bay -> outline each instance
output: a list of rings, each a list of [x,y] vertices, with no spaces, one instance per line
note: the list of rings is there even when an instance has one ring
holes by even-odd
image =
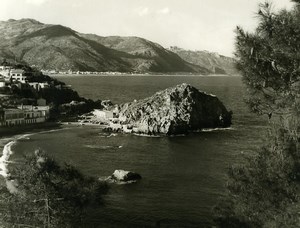
[[[254,153],[262,143],[263,135],[266,129],[266,120],[251,113],[244,102],[245,90],[240,77],[233,77],[215,76],[211,77],[195,76],[122,76],[116,77],[108,76],[61,76],[57,78],[63,81],[77,91],[82,96],[93,99],[109,99],[114,103],[122,103],[149,96],[158,91],[185,82],[205,92],[215,94],[225,105],[228,109],[233,111],[233,123],[231,128],[226,130],[218,130],[195,133],[182,137],[145,137],[123,134],[112,134],[104,133],[98,127],[74,126],[67,125],[60,129],[31,135],[25,139],[20,140],[13,146],[14,154],[13,159],[17,161],[22,159],[24,154],[32,153],[36,148],[41,148],[62,162],[68,162],[74,165],[86,174],[97,177],[103,177],[111,175],[115,169],[131,170],[140,173],[143,179],[138,183],[129,185],[112,185],[109,193],[105,198],[106,205],[102,210],[91,213],[91,224],[96,220],[104,227],[153,227],[159,223],[163,227],[206,227],[212,225],[212,207],[217,203],[220,196],[224,195],[227,178],[226,173],[230,165],[245,162],[244,155]]]

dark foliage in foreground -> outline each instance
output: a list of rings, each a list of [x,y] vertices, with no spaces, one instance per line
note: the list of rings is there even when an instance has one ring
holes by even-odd
[[[215,221],[219,227],[300,227],[300,218],[299,213],[300,207],[300,113],[300,6],[298,0],[291,11],[283,10],[277,13],[272,12],[272,7],[269,3],[261,4],[258,14],[259,23],[255,33],[247,33],[242,28],[237,28],[236,47],[236,54],[238,58],[238,67],[242,74],[249,93],[248,103],[253,112],[268,115],[270,122],[268,138],[264,146],[255,154],[249,156],[246,164],[232,166],[229,171],[229,180],[227,185],[228,193],[214,210],[216,216]]]
[[[0,214],[3,223],[10,227],[80,227],[84,222],[85,214],[91,207],[95,208],[100,207],[103,203],[102,197],[108,190],[107,185],[98,181],[93,178],[87,177],[82,174],[75,168],[67,164],[61,167],[51,158],[39,151],[36,151],[35,155],[26,158],[25,163],[13,170],[10,177],[11,181],[7,183],[8,189],[4,188],[1,189],[1,200],[0,198],[1,208]]]
[[[299,211],[300,207],[299,200],[299,183],[300,179],[299,164],[299,142],[293,139],[287,131],[281,128],[281,129],[269,136],[269,142],[265,144],[255,156],[249,158],[246,165],[236,165],[231,168],[229,172],[229,180],[227,186],[229,194],[219,206],[215,208],[217,222],[219,223],[220,227],[297,227],[299,224]]]

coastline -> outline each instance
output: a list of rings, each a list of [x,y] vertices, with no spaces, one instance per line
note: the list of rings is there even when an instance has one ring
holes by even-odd
[[[31,133],[40,130],[54,128],[61,126],[61,124],[57,122],[43,122],[45,123],[41,123],[26,125],[19,126],[5,127],[0,127],[0,140],[4,137],[11,137],[20,134]]]
[[[5,144],[2,151],[2,155],[0,158],[0,176],[2,176],[6,182],[6,178],[9,176],[8,165],[10,157],[13,153],[12,149],[11,149],[13,145],[15,145],[17,141],[21,139],[29,136],[31,134],[26,134],[21,136],[17,136],[7,139],[8,141],[9,139],[8,143]]]
[[[108,74],[51,74],[48,76],[57,78],[62,77],[82,77],[80,76],[89,77],[157,77],[155,76],[162,77],[183,77],[181,76],[188,77],[240,77],[240,75],[238,74],[231,75],[227,74],[210,74],[206,75],[200,74],[187,74],[183,73],[173,74],[172,73],[168,74],[158,74],[160,73],[154,74],[150,73],[140,74],[129,74],[131,73],[125,74],[121,73],[117,74],[112,74],[106,73]]]
[[[2,183],[6,184],[6,178],[9,174],[8,167],[10,157],[13,153],[12,149],[12,146],[16,144],[18,140],[28,137],[31,135],[47,131],[55,130],[59,130],[63,128],[60,128],[61,124],[54,122],[46,122],[48,123],[36,124],[32,125],[20,126],[8,128],[1,127],[0,130],[0,149],[2,153],[0,151],[0,185],[2,185]]]

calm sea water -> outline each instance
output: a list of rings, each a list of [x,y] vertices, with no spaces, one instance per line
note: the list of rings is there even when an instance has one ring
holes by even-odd
[[[180,76],[173,77],[161,76],[134,77],[130,76],[115,77],[94,76],[78,76],[74,77],[58,77],[63,81],[70,85],[83,96],[94,99],[109,99],[116,103],[126,102],[146,97],[162,89],[185,82],[190,84],[201,90],[217,95],[227,108],[234,112],[232,129],[197,133],[182,137],[159,137],[155,138],[121,134],[112,135],[102,132],[98,127],[76,127],[67,125],[63,129],[32,135],[19,141],[13,148],[15,153],[12,159],[17,160],[22,158],[22,154],[30,153],[40,147],[62,162],[69,162],[77,167],[84,173],[97,177],[110,176],[116,168],[138,172],[143,178],[139,183],[127,185],[112,185],[109,194],[105,196],[106,206],[103,210],[93,212],[90,218],[102,220],[102,227],[154,227],[157,221],[161,221],[161,227],[206,227],[211,225],[212,219],[211,209],[225,192],[226,174],[229,165],[244,162],[244,154],[253,153],[261,143],[266,124],[264,120],[250,113],[243,100],[244,96],[244,89],[240,77],[202,77]]]

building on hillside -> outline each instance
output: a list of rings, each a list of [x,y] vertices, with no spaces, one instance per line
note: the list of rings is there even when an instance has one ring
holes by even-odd
[[[4,65],[0,66],[0,71],[5,70],[9,70],[13,67],[9,66],[2,66]]]
[[[2,88],[6,86],[6,83],[4,79],[2,78],[0,78],[0,88]]]
[[[36,90],[39,90],[40,89],[39,84],[38,82],[29,82],[28,84],[33,88]]]
[[[12,68],[11,66],[0,66],[0,75],[4,76],[5,79],[8,79],[10,76],[10,72]]]
[[[93,112],[93,113],[97,118],[101,119],[108,120],[114,117],[113,113],[112,111],[102,110],[95,109]]]
[[[43,83],[39,83],[40,87],[40,88],[44,89],[45,88],[50,88],[50,86],[48,82],[41,82]]]
[[[18,109],[2,109],[0,112],[0,126],[10,126],[21,125],[25,123],[24,114],[24,113],[22,110]]]
[[[28,105],[24,106],[22,105],[17,108],[7,109],[0,109],[0,126],[15,126],[29,124],[40,123],[44,122],[49,118],[49,114],[50,110],[49,106],[36,106]]]
[[[25,124],[40,123],[45,122],[46,120],[46,118],[41,111],[35,110],[24,110],[23,109],[24,113]]]
[[[10,75],[11,74],[10,76],[15,77],[20,76],[24,76],[25,72],[24,70],[20,69],[11,69]]]
[[[39,123],[44,122],[49,118],[50,112],[50,107],[48,106],[40,106],[26,105],[22,105],[17,107],[24,112],[25,122],[26,124],[31,123]]]
[[[36,107],[38,111],[42,113],[43,117],[44,115],[46,120],[49,119],[50,115],[50,106],[46,106],[48,105],[44,106],[35,106],[35,109]]]
[[[41,89],[50,88],[50,84],[49,86],[48,82],[29,82],[28,84],[33,88],[38,91]]]
[[[21,82],[22,83],[27,83],[28,79],[29,78],[25,75],[25,71],[21,69],[12,69],[10,72],[10,76],[12,80]]]

